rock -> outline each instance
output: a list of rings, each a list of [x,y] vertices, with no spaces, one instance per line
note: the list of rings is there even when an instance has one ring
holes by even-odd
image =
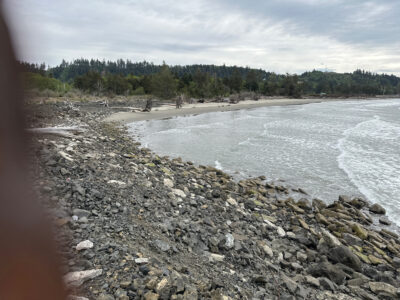
[[[349,196],[343,195],[339,195],[338,201],[339,200],[341,202],[350,203],[351,199]]]
[[[310,275],[306,276],[305,275],[306,282],[316,287],[319,287],[320,285],[320,283],[318,279],[312,276],[308,276]]]
[[[330,260],[336,263],[341,263],[357,271],[361,271],[361,262],[359,258],[348,248],[345,246],[336,246],[338,247],[331,248],[329,252],[328,256]]]
[[[144,299],[147,300],[157,300],[159,299],[159,295],[154,293],[150,291],[148,292],[144,295]]]
[[[346,276],[346,275],[341,269],[336,266],[335,266],[328,262],[323,262],[321,263],[316,263],[311,265],[307,270],[308,273],[315,277],[326,277],[333,281],[334,282],[339,285],[343,283]]]
[[[352,229],[358,237],[364,240],[368,238],[368,234],[367,232],[360,224],[356,223],[354,225],[353,223]]]
[[[178,196],[182,198],[186,198],[186,196],[185,192],[179,189],[173,189],[173,193]]]
[[[264,252],[270,257],[272,258],[273,256],[273,251],[268,245],[264,244],[263,247]]]
[[[164,252],[166,252],[170,250],[171,248],[169,244],[161,240],[156,240],[154,241],[154,245],[159,251]]]
[[[98,296],[97,299],[98,300],[114,300],[116,299],[112,296],[107,294],[102,294]]]
[[[327,278],[325,277],[321,277],[323,278],[319,278],[319,280],[320,286],[327,290],[335,291],[336,288],[335,287],[334,283]]]
[[[350,201],[350,203],[351,205],[358,209],[362,209],[363,207],[367,205],[367,202],[361,198],[355,198]]]
[[[394,267],[398,269],[400,268],[400,259],[399,257],[395,257],[392,262]]]
[[[325,208],[326,208],[326,204],[321,200],[317,199],[313,199],[312,201],[312,205],[313,207],[319,209],[317,210],[321,210]]]
[[[280,237],[285,237],[286,235],[286,234],[282,227],[277,227],[277,232]],[[265,223],[265,220],[264,221]]]
[[[140,265],[147,264],[149,262],[149,258],[136,258],[135,261],[136,264]]]
[[[389,225],[387,226],[391,225],[391,223],[389,219],[385,216],[379,218],[379,223],[380,223],[384,225]]]
[[[89,240],[86,240],[81,242],[76,246],[76,250],[79,251],[93,248],[94,244]]]
[[[85,297],[75,296],[68,296],[67,300],[89,300],[89,299]]]
[[[393,297],[396,297],[397,295],[397,288],[389,284],[382,282],[369,282],[369,286],[372,292],[373,292],[376,294],[382,293],[386,293]]]
[[[122,186],[126,185],[126,183],[121,181],[115,180],[110,180],[106,183],[110,184],[119,185],[117,186]]]
[[[224,260],[225,256],[224,255],[214,254],[216,253],[211,253],[209,256],[210,261],[221,262]]]
[[[346,243],[352,246],[356,245],[361,246],[363,243],[363,241],[359,238],[358,237],[353,235],[353,234],[344,233],[343,232],[342,237]]]
[[[122,289],[117,289],[114,294],[114,295],[116,298],[117,299],[126,300],[124,299],[129,300],[129,298],[127,296],[127,291],[126,291]]]
[[[224,247],[229,250],[233,248],[235,244],[234,243],[235,240],[232,234],[229,233],[225,235],[225,242]]]
[[[303,198],[299,200],[298,199],[297,206],[299,207],[303,209],[303,210],[307,210],[307,211],[312,209],[312,205],[308,199],[304,198]]]
[[[230,197],[228,197],[226,201],[231,205],[233,206],[237,206],[238,204],[236,200]]]
[[[378,258],[373,255],[369,254],[371,255],[368,255],[368,259],[372,262],[370,263],[374,265],[384,264],[385,262],[381,259]]]
[[[329,247],[333,247],[340,246],[341,244],[341,242],[334,236],[328,231],[323,228],[321,228],[321,233],[323,238]]]
[[[281,278],[283,282],[283,283],[286,287],[292,294],[295,293],[296,290],[298,286],[296,282],[290,278],[282,274]]]
[[[86,217],[86,218],[90,216],[91,212],[87,211],[88,210],[78,209],[74,209],[72,213],[74,215],[78,217],[79,218],[81,218]]]
[[[78,287],[84,283],[86,281],[97,277],[101,275],[102,273],[102,269],[96,269],[92,270],[74,272],[70,272],[64,276],[64,280],[67,286],[72,287]]]
[[[376,214],[386,214],[386,212],[385,208],[384,208],[380,205],[376,203],[371,206],[370,205],[369,211]]]
[[[164,181],[164,185],[170,188],[173,188],[174,186],[174,184],[172,180],[167,178],[165,178]]]

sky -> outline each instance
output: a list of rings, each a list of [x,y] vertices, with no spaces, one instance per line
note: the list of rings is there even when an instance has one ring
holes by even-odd
[[[121,58],[136,61],[147,61],[159,64],[164,61],[171,65],[205,64],[249,66],[279,73],[300,73],[314,69],[341,72],[351,72],[359,68],[373,72],[400,75],[400,0],[183,0],[21,0],[2,0],[18,53],[19,58],[31,62],[44,62],[51,66],[57,65],[64,59],[68,61],[78,58],[94,58],[110,60]]]

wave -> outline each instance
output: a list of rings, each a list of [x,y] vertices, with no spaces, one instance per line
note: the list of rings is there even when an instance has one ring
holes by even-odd
[[[398,205],[400,190],[400,158],[397,152],[400,148],[400,144],[397,142],[400,137],[400,128],[392,123],[381,120],[378,116],[374,116],[374,118],[369,120],[358,123],[357,125],[344,131],[342,137],[338,141],[337,147],[339,151],[337,158],[339,168],[343,170],[350,180],[363,195],[370,201],[379,203],[387,209],[389,216],[400,226],[400,222],[396,216],[400,215],[400,209]],[[389,140],[396,144],[391,147],[387,146]]]

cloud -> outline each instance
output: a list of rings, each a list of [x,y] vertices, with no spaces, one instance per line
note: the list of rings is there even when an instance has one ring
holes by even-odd
[[[400,22],[397,17],[400,13],[400,2],[396,0],[351,1],[337,0],[273,0],[267,1],[207,0],[191,1],[154,0],[150,2],[142,0],[90,0],[82,1],[74,0],[64,1],[6,0],[6,5],[12,23],[21,57],[30,61],[45,62],[52,65],[60,63],[63,58],[69,60],[81,57],[107,59],[127,58],[134,61],[145,60],[160,63],[164,60],[170,64],[208,63],[249,66],[282,73],[297,73],[316,68],[326,68],[341,72],[348,72],[360,68],[378,72],[383,71],[400,75],[400,55],[399,50]]]

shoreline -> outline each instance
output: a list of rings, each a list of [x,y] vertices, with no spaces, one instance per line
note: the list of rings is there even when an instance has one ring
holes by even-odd
[[[81,293],[89,299],[124,299],[139,297],[146,299],[328,299],[393,299],[399,297],[400,255],[400,239],[398,235],[384,228],[372,228],[371,214],[384,219],[383,209],[360,198],[341,197],[330,206],[317,199],[307,200],[304,190],[296,189],[305,197],[295,202],[289,195],[292,190],[283,184],[266,183],[263,176],[235,182],[231,176],[213,167],[198,166],[188,161],[158,156],[129,137],[123,126],[99,121],[112,111],[102,108],[97,111],[83,107],[79,110],[66,110],[65,104],[42,107],[43,112],[36,117],[60,116],[72,123],[86,125],[87,130],[77,133],[75,138],[48,136],[37,140],[36,150],[44,149],[46,154],[38,155],[41,151],[31,151],[36,157],[41,177],[36,186],[58,211],[54,217],[61,234],[57,235],[62,245],[65,237],[71,236],[72,240],[64,240],[66,253],[64,271],[69,277],[86,270],[96,274],[79,283]],[[93,244],[79,251],[77,247],[87,241]],[[57,117],[51,125],[56,127],[61,121]]]
[[[314,99],[310,98],[306,99],[294,99],[284,98],[282,99],[278,98],[276,99],[262,99],[257,101],[253,100],[247,100],[237,103],[239,104],[219,103],[206,103],[186,104],[180,109],[175,109],[175,105],[167,105],[156,107],[150,112],[117,112],[112,114],[104,119],[105,122],[116,122],[126,124],[139,121],[156,120],[167,119],[173,117],[183,116],[215,112],[222,112],[273,106],[279,106],[300,105],[326,102],[349,101],[383,100],[378,98],[349,99],[331,98],[322,98]]]

